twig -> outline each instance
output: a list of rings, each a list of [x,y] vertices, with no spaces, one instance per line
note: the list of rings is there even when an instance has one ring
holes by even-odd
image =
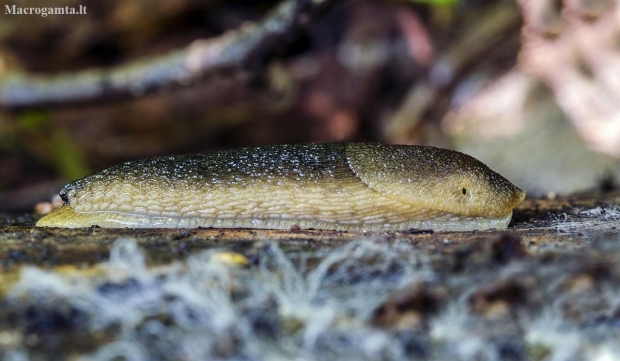
[[[55,76],[35,76],[19,73],[0,77],[0,108],[9,109],[50,106],[68,105],[142,95],[161,89],[178,86],[185,86],[216,73],[252,67],[263,64],[296,35],[303,28],[311,24],[321,10],[337,0],[286,0],[260,23],[247,25],[216,38],[196,41],[185,49],[173,52],[151,60],[130,63],[109,69],[94,69]]]
[[[451,46],[433,61],[428,82],[416,82],[409,91],[399,109],[384,126],[384,137],[393,142],[411,142],[411,136],[419,125],[425,113],[441,100],[444,95],[441,91],[452,86],[474,61],[478,60],[501,40],[503,36],[512,29],[516,29],[521,19],[518,9],[514,4],[500,2],[492,6],[477,17],[477,21],[462,32],[463,36],[453,41]]]

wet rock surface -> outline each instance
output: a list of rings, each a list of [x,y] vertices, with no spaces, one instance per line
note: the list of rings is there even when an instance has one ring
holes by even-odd
[[[31,227],[36,218],[30,215],[2,217],[0,229],[0,351],[8,358],[56,359],[201,360],[208,359],[409,360],[591,360],[620,358],[616,340],[620,335],[620,192],[526,200],[515,212],[510,228],[504,231],[444,233],[417,230],[363,234],[296,229],[285,231],[200,229],[174,230],[43,229]]]

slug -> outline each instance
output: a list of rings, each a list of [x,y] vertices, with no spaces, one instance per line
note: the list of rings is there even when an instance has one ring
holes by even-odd
[[[296,145],[276,145],[205,154],[170,156],[129,162],[112,167],[66,185],[59,194],[66,204],[39,220],[37,227],[86,227],[191,228],[200,227],[286,229],[293,227],[351,231],[368,231],[426,229],[441,231],[463,231],[506,228],[512,216],[512,210],[526,197],[523,191],[473,157],[456,151],[424,146],[385,145],[374,143],[320,143]]]

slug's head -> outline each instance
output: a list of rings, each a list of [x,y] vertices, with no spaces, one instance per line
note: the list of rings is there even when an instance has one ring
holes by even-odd
[[[525,197],[525,193],[502,176],[488,168],[485,164],[470,156],[456,151],[432,147],[367,144],[353,144],[346,149],[351,168],[362,181],[371,188],[392,199],[425,211],[424,216],[432,217],[436,216],[484,218],[505,218],[511,215],[512,211]]]
[[[438,170],[436,181],[431,183],[428,192],[433,194],[432,198],[436,200],[435,209],[460,216],[492,218],[498,218],[508,216],[516,206],[522,202],[525,197],[525,193],[509,181],[477,160],[461,153],[460,155],[469,158],[465,164],[457,161],[456,166],[442,170]]]

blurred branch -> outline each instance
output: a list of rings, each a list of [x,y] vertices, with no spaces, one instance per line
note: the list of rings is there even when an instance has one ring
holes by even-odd
[[[448,50],[441,54],[437,62],[431,71],[430,76],[431,82],[438,87],[448,87],[460,73],[469,65],[489,51],[493,47],[497,46],[503,35],[512,29],[519,28],[521,20],[521,14],[515,4],[499,2],[499,4],[492,6],[477,18],[480,20],[463,31],[463,36],[454,42]]]
[[[263,64],[287,43],[291,41],[298,32],[313,23],[321,9],[338,0],[287,0],[282,3],[260,23],[249,24],[216,38],[196,41],[185,49],[169,53],[154,59],[129,63],[109,69],[94,69],[54,76],[36,76],[20,73],[8,74],[0,78],[0,108],[11,109],[34,107],[66,105],[127,97],[140,96],[160,89],[188,85],[216,73],[254,67]]]
[[[449,47],[437,56],[431,69],[428,82],[417,82],[412,86],[398,110],[384,126],[384,137],[391,142],[405,143],[411,141],[412,137],[424,116],[435,104],[441,104],[441,100],[444,95],[442,91],[454,85],[471,64],[475,63],[488,54],[490,49],[497,46],[511,30],[520,28],[521,16],[515,4],[501,2],[491,6],[476,17],[476,21],[470,24],[461,31],[463,35],[453,41]]]

